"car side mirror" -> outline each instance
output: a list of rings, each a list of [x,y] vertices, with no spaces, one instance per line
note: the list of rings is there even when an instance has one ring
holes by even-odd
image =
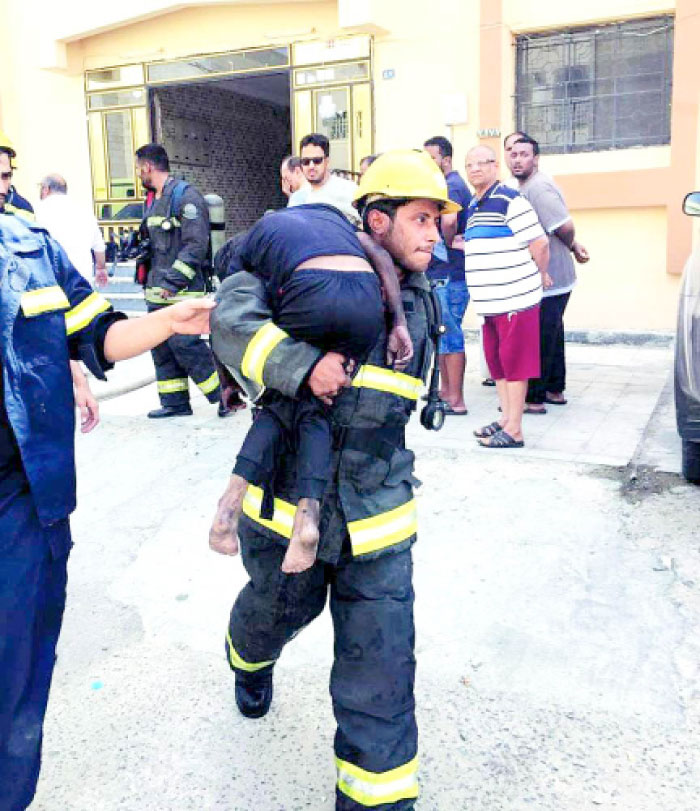
[[[687,194],[683,203],[683,211],[686,215],[693,216],[700,216],[700,191],[697,191]]]

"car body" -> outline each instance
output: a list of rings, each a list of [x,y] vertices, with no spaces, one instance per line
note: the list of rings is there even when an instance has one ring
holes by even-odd
[[[675,355],[675,395],[677,428],[682,442],[682,473],[687,480],[695,484],[700,484],[700,245],[691,254],[685,266],[680,292]],[[692,192],[684,199],[683,210],[687,215],[700,217],[700,192]]]

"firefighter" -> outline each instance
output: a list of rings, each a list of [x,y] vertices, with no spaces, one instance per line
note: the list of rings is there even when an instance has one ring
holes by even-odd
[[[0,214],[0,807],[1,811],[22,811],[32,802],[39,772],[42,730],[65,601],[67,559],[72,543],[68,518],[76,503],[74,449],[75,414],[68,358],[79,359],[100,379],[115,361],[141,353],[176,334],[198,334],[208,330],[209,312],[214,303],[207,300],[185,302],[128,322],[72,266],[63,250],[43,229],[9,213]],[[7,191],[9,179],[0,180],[0,191]]]
[[[355,202],[366,231],[394,257],[415,356],[401,374],[387,366],[386,329],[350,384],[342,356],[293,340],[275,325],[260,281],[244,271],[231,276],[222,284],[212,325],[213,348],[218,358],[251,390],[264,384],[294,398],[305,384],[330,407],[334,446],[333,473],[322,503],[317,562],[302,574],[285,575],[280,571],[294,518],[296,461],[293,451],[277,460],[273,518],[261,517],[262,491],[251,485],[246,493],[239,531],[244,566],[250,579],[232,608],[226,641],[227,658],[236,678],[235,697],[243,716],[263,717],[271,704],[273,670],[286,642],[323,611],[329,592],[335,636],[335,657],[330,686],[336,720],[336,811],[359,811],[367,808],[412,809],[417,795],[417,731],[414,708],[414,643],[412,557],[417,528],[413,470],[414,454],[405,447],[404,428],[417,404],[429,369],[433,347],[429,336],[437,313],[425,272],[437,237],[440,212],[458,212],[459,206],[449,200],[444,177],[426,153],[402,150],[385,153],[369,168],[360,183]],[[219,503],[210,536],[211,547],[230,554],[235,540],[230,520],[231,485]]]
[[[207,203],[195,187],[169,175],[169,160],[166,150],[159,144],[146,144],[136,151],[136,165],[143,187],[153,192],[151,204],[146,207],[143,225],[150,242],[150,255],[145,297],[149,313],[186,298],[198,298],[206,295],[205,271],[209,250],[210,229]],[[152,350],[161,407],[148,413],[149,418],[156,419],[192,414],[187,377],[192,379],[211,403],[218,404],[218,414],[222,417],[229,413],[222,403],[220,383],[209,345],[199,336],[177,335]]]
[[[12,175],[15,169],[13,162],[16,157],[16,152],[12,143],[5,133],[0,130],[0,155],[5,154],[10,165],[3,165],[2,171],[4,180],[10,181],[9,186],[6,191],[0,194],[0,212],[16,213],[31,221],[34,221],[34,210],[30,202],[20,195],[11,183]]]

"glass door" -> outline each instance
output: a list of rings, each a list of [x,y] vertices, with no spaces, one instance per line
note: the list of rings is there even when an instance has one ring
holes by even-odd
[[[302,137],[311,132],[321,132],[329,138],[331,165],[334,170],[354,174],[358,173],[361,159],[373,151],[373,134],[372,97],[369,58],[352,62],[328,64],[293,69],[294,116],[293,127],[294,149],[295,153]]]
[[[350,88],[345,87],[313,91],[314,103],[315,131],[326,135],[330,143],[330,166],[337,170],[351,171],[353,167],[351,137],[349,124],[350,114]]]

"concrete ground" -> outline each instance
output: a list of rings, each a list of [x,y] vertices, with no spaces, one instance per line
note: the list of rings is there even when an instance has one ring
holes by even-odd
[[[424,486],[417,491],[421,528],[415,556],[419,720],[422,794],[418,811],[581,811],[592,808],[638,811],[696,811],[699,806],[700,694],[700,490],[681,481],[669,386],[672,352],[655,347],[573,346],[568,347],[570,404],[525,419],[525,449],[500,451],[478,448],[471,431],[496,417],[494,390],[481,387],[478,368],[469,371],[466,388],[469,416],[450,417],[442,433],[427,433],[414,421],[408,433]],[[44,767],[33,811],[250,811],[331,811],[333,804],[332,717],[327,689],[333,635],[327,612],[290,644],[277,667],[273,708],[264,720],[247,722],[235,710],[232,679],[223,655],[223,634],[232,600],[246,579],[239,559],[218,558],[206,548],[209,520],[249,421],[247,411],[219,421],[212,406],[197,395],[194,417],[153,424],[143,414],[158,401],[153,384],[102,403],[102,426],[78,440],[79,507],[75,517],[68,606],[45,733]],[[124,363],[102,395],[119,390],[149,371],[147,359]]]

